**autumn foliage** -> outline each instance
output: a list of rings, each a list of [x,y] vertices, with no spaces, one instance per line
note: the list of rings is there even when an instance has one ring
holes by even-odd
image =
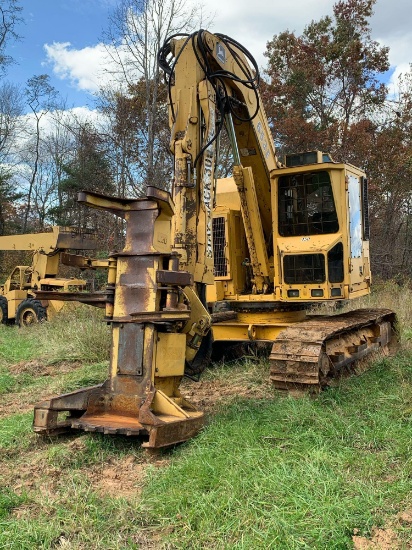
[[[370,20],[376,0],[339,0],[333,7],[333,13],[307,25],[300,37],[287,30],[275,36],[267,45],[267,78],[263,88],[263,95],[274,137],[280,154],[305,150],[318,149],[330,152],[335,160],[349,162],[364,168],[369,176],[371,216],[371,250],[374,273],[386,277],[411,274],[412,264],[408,258],[411,244],[411,157],[412,153],[410,109],[412,98],[412,74],[405,75],[399,83],[397,97],[390,96],[385,82],[389,68],[388,48],[371,39]]]

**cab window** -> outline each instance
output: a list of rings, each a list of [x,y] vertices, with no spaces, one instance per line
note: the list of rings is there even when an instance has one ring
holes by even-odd
[[[298,236],[336,233],[339,229],[338,219],[334,201],[329,173],[325,171],[310,173],[289,175],[279,177],[279,233],[283,236]]]

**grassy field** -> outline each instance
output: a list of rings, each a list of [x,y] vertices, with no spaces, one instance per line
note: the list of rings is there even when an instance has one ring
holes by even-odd
[[[184,381],[184,393],[208,412],[209,423],[198,437],[177,448],[154,456],[146,454],[133,439],[81,433],[44,440],[31,432],[33,404],[47,397],[102,381],[106,375],[109,333],[95,309],[81,307],[56,317],[54,321],[27,329],[0,326],[0,548],[133,549],[281,549],[412,548],[412,320],[412,290],[406,286],[378,285],[373,295],[361,304],[368,307],[390,307],[398,312],[402,346],[396,357],[377,357],[370,370],[355,378],[342,380],[339,385],[316,398],[295,399],[277,394],[268,383],[268,362],[251,358],[236,363],[211,366],[200,383]]]

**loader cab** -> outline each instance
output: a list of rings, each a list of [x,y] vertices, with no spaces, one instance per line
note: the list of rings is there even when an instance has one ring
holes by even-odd
[[[285,160],[286,167],[278,170],[272,178],[272,202],[275,260],[275,286],[279,291],[281,301],[319,301],[351,298],[370,293],[369,232],[367,197],[367,183],[364,173],[352,165],[333,162],[329,155],[317,151],[292,155]]]
[[[31,272],[30,266],[16,266],[5,283],[4,288],[5,293],[15,290],[22,290],[26,288],[30,288],[30,284]]]

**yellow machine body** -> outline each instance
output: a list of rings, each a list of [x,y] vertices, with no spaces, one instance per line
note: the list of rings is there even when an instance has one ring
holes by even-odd
[[[342,317],[313,319],[306,316],[313,304],[356,298],[370,293],[369,229],[366,176],[363,171],[349,164],[337,163],[326,153],[311,151],[290,155],[282,162],[278,159],[270,129],[255,82],[255,74],[248,67],[244,49],[226,36],[201,31],[195,36],[172,41],[169,49],[176,61],[163,64],[169,77],[171,144],[177,166],[174,193],[182,196],[175,220],[175,250],[181,253],[181,267],[195,273],[195,281],[207,283],[207,301],[213,314],[212,334],[214,342],[272,342],[271,377],[276,387],[284,389],[300,388],[319,389],[335,375],[378,347],[386,347],[391,339],[394,316],[390,311],[356,312]],[[211,182],[204,176],[214,171],[218,157],[217,146],[209,132],[211,119],[218,128],[218,120],[224,120],[233,155],[233,178]],[[212,241],[214,284],[210,284],[209,250],[207,244]]]
[[[146,437],[145,447],[157,448],[181,442],[195,435],[203,424],[203,415],[180,394],[179,385],[184,373],[186,356],[192,352],[189,345],[196,336],[196,321],[190,322],[194,311],[202,317],[200,306],[191,309],[178,296],[178,287],[183,288],[195,304],[197,298],[191,295],[192,274],[178,270],[178,256],[172,252],[171,227],[174,205],[168,193],[149,187],[147,196],[141,199],[118,199],[89,192],[80,194],[81,202],[91,207],[108,211],[126,220],[126,242],[123,251],[110,258],[104,267],[108,267],[108,282],[105,299],[106,305],[106,321],[112,325],[112,338],[108,379],[102,384],[53,398],[35,407],[34,429],[39,433],[54,433],[73,428],[112,434],[139,435]],[[67,417],[61,420],[61,412],[67,412]],[[180,327],[180,332],[172,331],[173,326]]]

